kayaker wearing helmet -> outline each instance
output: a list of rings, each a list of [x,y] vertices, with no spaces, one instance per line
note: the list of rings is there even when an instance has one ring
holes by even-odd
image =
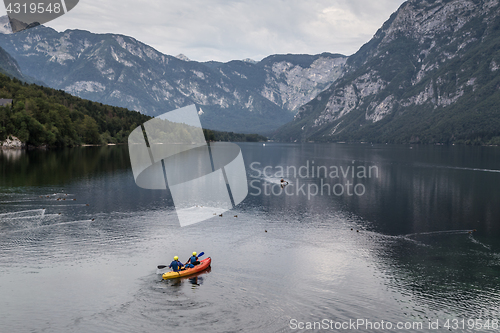
[[[200,261],[198,261],[197,253],[195,252],[193,252],[191,257],[190,257],[186,263],[187,266],[188,264],[191,268],[195,266],[200,264]]]
[[[184,265],[178,260],[178,256],[175,256],[174,259],[169,266],[169,268],[172,268],[174,272],[177,272],[181,270],[181,269]]]

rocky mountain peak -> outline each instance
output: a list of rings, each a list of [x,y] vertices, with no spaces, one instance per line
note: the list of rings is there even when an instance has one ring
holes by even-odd
[[[328,89],[300,109],[292,123],[283,127],[276,135],[282,139],[290,140],[412,142],[469,142],[474,135],[482,142],[487,142],[500,135],[500,131],[494,128],[485,115],[492,112],[487,106],[500,98],[499,90],[491,88],[498,84],[494,70],[499,62],[500,8],[498,0],[441,0],[431,1],[411,0],[404,3],[359,51],[347,60],[347,72]],[[465,123],[469,128],[464,130]]]
[[[190,61],[191,61],[187,56],[181,53],[176,56],[175,57],[180,60],[189,62]]]
[[[242,61],[254,64],[256,64],[259,62],[257,61],[256,61],[250,58],[246,58],[242,60]]]

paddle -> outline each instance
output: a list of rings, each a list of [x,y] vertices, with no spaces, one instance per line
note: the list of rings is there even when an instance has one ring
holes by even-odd
[[[158,265],[157,268],[159,269],[163,269],[169,266],[167,265]],[[202,252],[197,256],[200,257],[204,255],[204,252]]]

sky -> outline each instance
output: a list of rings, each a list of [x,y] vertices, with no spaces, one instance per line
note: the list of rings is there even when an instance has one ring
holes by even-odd
[[[354,53],[369,40],[388,18],[404,1],[402,0],[210,0],[80,0],[77,6],[65,15],[45,24],[59,31],[70,29],[80,29],[98,33],[116,33],[133,37],[165,54],[176,55],[181,53],[195,61],[226,61],[249,58],[259,60],[271,54],[315,54],[326,52],[350,55]],[[0,15],[7,15],[4,7]]]

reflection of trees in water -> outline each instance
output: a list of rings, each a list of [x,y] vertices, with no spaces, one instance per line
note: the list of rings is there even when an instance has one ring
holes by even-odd
[[[67,183],[76,179],[93,175],[112,173],[119,171],[130,169],[129,155],[127,146],[102,146],[100,147],[83,147],[44,151],[40,150],[27,151],[23,150],[10,151],[6,150],[0,150],[0,173],[9,177],[0,177],[0,185],[5,186],[34,186],[60,184]]]
[[[5,162],[8,163],[13,162],[21,158],[24,151],[20,149],[0,149],[0,160],[5,163]]]

